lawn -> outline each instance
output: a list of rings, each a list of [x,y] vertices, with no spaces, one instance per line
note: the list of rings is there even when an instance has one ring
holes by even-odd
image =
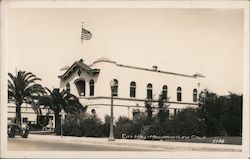
[[[168,141],[183,142],[189,142],[200,143],[204,143],[221,144],[226,144],[241,145],[242,143],[242,137],[238,137],[232,136],[225,137],[221,136],[223,137],[208,137],[200,139],[195,138],[191,139],[169,139],[164,141]]]

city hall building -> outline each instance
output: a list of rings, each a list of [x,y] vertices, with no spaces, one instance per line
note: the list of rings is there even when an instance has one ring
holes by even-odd
[[[113,90],[114,100],[113,99],[114,107],[114,119],[116,120],[120,116],[124,116],[132,118],[134,110],[145,111],[145,101],[151,99],[155,114],[158,110],[157,101],[161,92],[166,100],[167,98],[167,104],[169,109],[169,113],[172,114],[176,113],[184,108],[191,107],[198,107],[198,96],[201,86],[201,81],[204,76],[200,74],[189,75],[164,71],[158,69],[157,66],[153,66],[151,69],[121,64],[106,58],[102,58],[95,61],[90,65],[85,64],[82,59],[73,63],[72,66],[61,69],[62,73],[59,77],[60,79],[60,90],[64,89],[77,96],[82,104],[88,106],[87,113],[95,113],[100,119],[104,120],[105,115],[110,115],[111,97],[111,88],[110,83],[113,79],[115,82],[115,86]]]

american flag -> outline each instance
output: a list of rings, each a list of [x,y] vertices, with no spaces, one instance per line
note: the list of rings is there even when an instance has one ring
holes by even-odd
[[[89,40],[93,37],[92,36],[91,32],[90,32],[87,30],[83,28],[83,27],[82,25],[81,38],[81,42],[83,42],[83,40]]]

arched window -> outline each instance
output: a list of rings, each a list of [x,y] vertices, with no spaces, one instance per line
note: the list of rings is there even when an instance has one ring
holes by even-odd
[[[96,116],[96,110],[94,109],[92,109],[91,112],[93,116]]]
[[[89,84],[90,96],[94,96],[94,80],[92,78],[89,82]]]
[[[68,82],[66,85],[66,92],[69,93],[70,93],[70,84]]]
[[[118,96],[118,80],[116,79],[114,79],[115,84],[113,90],[113,96]]]
[[[147,86],[147,99],[152,99],[152,94],[153,96],[152,91],[152,84],[150,82]]]
[[[174,109],[174,115],[178,114],[177,113],[177,109]]]
[[[85,96],[85,81],[83,80],[79,80],[75,82],[75,84],[77,88],[77,90],[79,94],[79,96]]]
[[[168,88],[165,84],[162,89],[163,89],[162,91],[163,95],[162,93],[164,99],[167,99]]]
[[[182,91],[181,87],[178,87],[177,90],[177,101],[182,101]]]
[[[197,102],[197,98],[198,92],[197,94],[197,89],[194,89],[193,92],[193,102]]]
[[[133,80],[130,84],[130,97],[136,97],[136,84]]]

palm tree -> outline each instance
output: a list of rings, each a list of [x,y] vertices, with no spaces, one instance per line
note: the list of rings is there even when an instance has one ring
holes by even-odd
[[[35,83],[41,80],[41,79],[36,77],[36,75],[35,75],[30,72],[22,71],[21,70],[17,72],[16,76],[15,76],[10,73],[8,73],[8,75],[10,79],[8,79],[8,101],[10,102],[14,102],[16,106],[16,123],[21,124],[21,107],[23,103],[26,103],[31,105],[35,112],[40,113],[42,112],[40,110],[35,103],[42,94],[46,93],[44,88],[39,84]]]
[[[46,89],[50,94],[51,95],[44,96],[39,100],[39,104],[46,106],[44,107],[50,109],[54,112],[55,116],[55,132],[58,133],[59,131],[60,121],[60,117],[59,115],[62,109],[67,113],[70,114],[79,114],[86,111],[86,107],[85,107],[80,103],[78,98],[72,94],[71,94],[64,90],[60,91],[59,89],[55,89],[52,91],[47,88]]]

